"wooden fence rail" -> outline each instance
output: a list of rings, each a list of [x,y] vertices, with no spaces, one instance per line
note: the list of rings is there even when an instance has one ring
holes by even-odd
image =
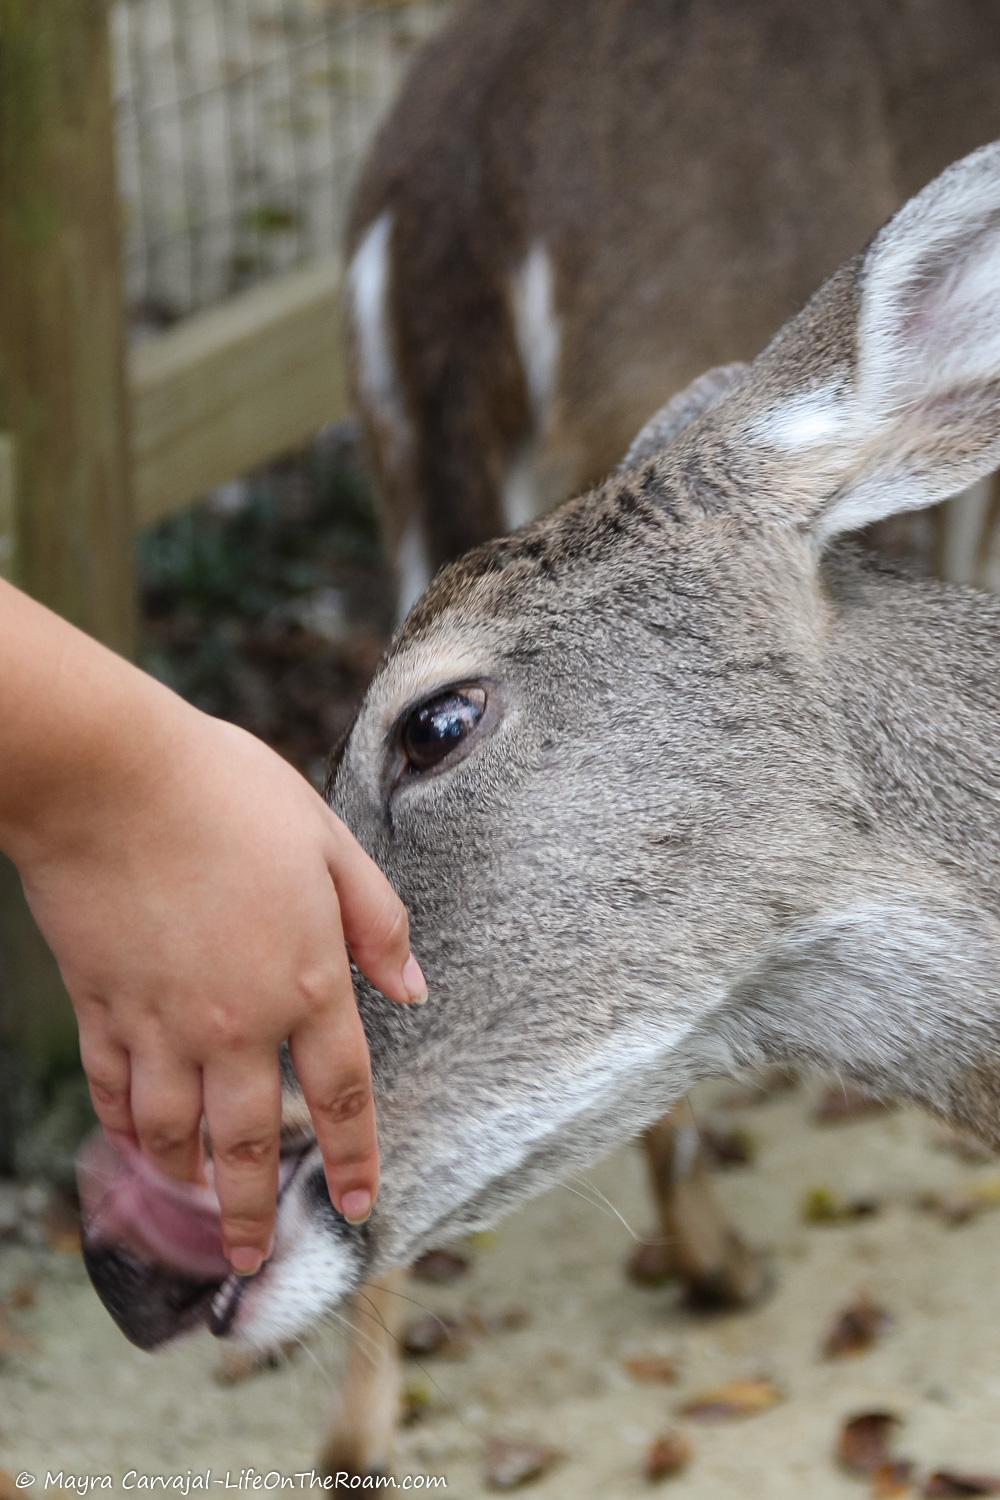
[[[344,415],[347,401],[339,305],[340,263],[332,257],[240,295],[139,345],[130,361],[130,392],[133,488],[137,524],[142,527],[158,521],[214,487],[309,439],[324,423]]]
[[[126,391],[130,434],[129,472],[134,527],[139,530],[166,518],[219,485],[308,441],[325,423],[345,416],[348,406],[340,306],[341,265],[332,257],[233,297],[217,308],[188,318],[174,329],[145,339],[128,359]],[[0,432],[0,576],[19,576],[16,436]],[[106,549],[112,538],[102,530],[94,542]]]
[[[344,411],[346,398],[339,312],[340,267],[333,259],[283,277],[145,341],[126,357],[107,5],[101,0],[0,0],[0,572],[72,621],[126,654],[134,649],[136,620],[135,533],[220,484],[301,443]],[[75,1032],[55,969],[24,907],[14,872],[0,860],[0,1044],[14,1045],[26,1068],[43,1078],[75,1054]]]

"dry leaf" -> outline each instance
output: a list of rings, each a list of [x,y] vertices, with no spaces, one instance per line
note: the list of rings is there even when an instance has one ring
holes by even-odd
[[[837,1440],[836,1455],[842,1466],[852,1473],[870,1474],[889,1461],[889,1446],[901,1420],[893,1414],[883,1411],[874,1411],[856,1415],[844,1423]]]
[[[823,1344],[823,1355],[828,1358],[835,1358],[859,1355],[869,1350],[875,1342],[892,1324],[891,1315],[876,1303],[866,1294],[862,1293],[838,1315]]]
[[[783,1392],[766,1376],[735,1380],[691,1398],[680,1407],[681,1414],[695,1420],[718,1421],[752,1415],[768,1410],[783,1399]]]
[[[530,1310],[523,1305],[513,1304],[490,1316],[487,1320],[487,1328],[491,1331],[516,1331],[529,1326],[532,1320]]]
[[[0,1500],[24,1500],[26,1491],[17,1487],[14,1476],[7,1469],[0,1469]],[[52,1496],[54,1500],[67,1500],[70,1492],[61,1487],[53,1487],[46,1484],[44,1488],[46,1496]]]
[[[678,1377],[678,1371],[675,1362],[667,1356],[651,1354],[632,1356],[624,1360],[624,1367],[631,1376],[638,1381],[656,1383],[675,1383]]]
[[[801,1213],[804,1222],[814,1225],[838,1224],[873,1216],[879,1212],[880,1204],[872,1198],[839,1199],[827,1186],[815,1186],[807,1190],[802,1202]]]
[[[892,1107],[868,1092],[850,1085],[832,1084],[825,1090],[813,1112],[813,1121],[823,1124],[841,1123],[882,1113]]]
[[[61,1253],[78,1255],[82,1253],[82,1244],[79,1228],[69,1228],[46,1224],[43,1227],[48,1245],[52,1250]]]
[[[948,1152],[959,1160],[967,1164],[978,1165],[996,1161],[997,1152],[977,1138],[949,1128],[935,1139],[936,1149]]]
[[[673,1429],[657,1437],[650,1447],[646,1456],[644,1470],[646,1478],[651,1482],[658,1482],[677,1474],[687,1467],[692,1457],[692,1446],[689,1439],[681,1433]]]
[[[561,1456],[559,1450],[547,1445],[528,1440],[510,1439],[494,1439],[489,1441],[486,1451],[485,1480],[488,1487],[495,1490],[510,1490],[538,1479],[547,1472]]]
[[[941,1497],[1000,1495],[1000,1476],[961,1474],[954,1471],[941,1470],[929,1475],[921,1494],[929,1500],[937,1500]]]
[[[212,1375],[217,1385],[226,1386],[239,1384],[266,1371],[281,1369],[299,1353],[300,1345],[298,1341],[287,1340],[270,1349],[251,1349],[237,1348],[227,1349]]]
[[[1000,1179],[991,1177],[982,1179],[954,1192],[944,1194],[930,1193],[923,1195],[918,1201],[918,1206],[935,1213],[951,1226],[961,1226],[984,1212],[1000,1207]]]
[[[419,1257],[412,1267],[413,1275],[421,1280],[437,1284],[444,1284],[454,1281],[467,1273],[470,1266],[469,1258],[457,1251],[435,1247]]]
[[[871,1474],[872,1485],[871,1492],[875,1500],[893,1500],[910,1494],[914,1475],[914,1464],[908,1460],[889,1460],[882,1463]]]
[[[663,1243],[645,1242],[638,1245],[631,1254],[626,1266],[626,1274],[633,1283],[645,1287],[659,1287],[673,1278],[673,1271],[670,1260],[668,1247]]]
[[[400,1412],[400,1424],[405,1427],[414,1425],[426,1415],[431,1405],[432,1398],[430,1388],[423,1382],[408,1382],[404,1387],[401,1395]]]
[[[26,1491],[17,1487],[14,1476],[7,1469],[0,1469],[0,1500],[24,1500]],[[46,1495],[53,1497],[53,1500],[66,1500],[70,1493],[62,1487],[53,1487],[46,1484],[44,1487]]]
[[[42,1217],[42,1228],[48,1245],[54,1250],[65,1253],[80,1254],[82,1249],[80,1232],[79,1211],[78,1206],[61,1193],[56,1193],[50,1200]]]
[[[6,1358],[15,1354],[32,1352],[36,1347],[33,1341],[15,1328],[11,1323],[4,1307],[0,1304],[0,1364]]]
[[[750,1132],[740,1127],[726,1129],[709,1125],[699,1127],[700,1141],[712,1165],[723,1169],[751,1165],[756,1157],[756,1142]]]
[[[422,1357],[445,1354],[453,1357],[465,1353],[468,1345],[467,1334],[469,1330],[469,1323],[453,1318],[429,1314],[409,1322],[403,1333],[401,1342],[404,1350],[409,1356]]]

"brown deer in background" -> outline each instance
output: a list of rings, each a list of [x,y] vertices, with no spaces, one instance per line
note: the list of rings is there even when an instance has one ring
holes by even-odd
[[[709,366],[751,357],[829,271],[868,237],[911,192],[953,158],[1000,133],[1000,15],[993,0],[757,0],[743,6],[720,0],[470,0],[419,58],[360,175],[349,238],[349,319],[354,389],[374,469],[403,615],[441,565],[466,549],[535,518],[613,470],[650,413]],[[664,1123],[645,1137],[659,1216],[675,1269],[695,1291],[738,1305],[761,1289],[761,1267],[719,1216],[687,1109],[679,1137]],[[369,1340],[351,1350],[345,1414],[330,1444],[330,1467],[364,1469],[383,1465],[394,1411],[391,1333],[403,1304],[388,1291],[376,1294],[387,1330],[376,1373]],[[887,523],[882,544],[929,555],[937,570],[986,582],[997,502],[982,488],[946,510]]]

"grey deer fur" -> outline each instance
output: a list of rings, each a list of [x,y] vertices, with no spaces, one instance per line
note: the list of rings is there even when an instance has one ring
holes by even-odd
[[[485,545],[443,570],[397,635],[332,771],[329,800],[395,882],[409,908],[432,999],[418,1011],[400,1011],[356,980],[374,1063],[384,1180],[370,1224],[352,1231],[329,1208],[317,1149],[303,1135],[301,1166],[281,1199],[274,1258],[242,1291],[234,1332],[262,1344],[304,1329],[366,1276],[406,1262],[440,1237],[492,1222],[513,1205],[639,1131],[701,1077],[774,1060],[822,1064],[885,1094],[904,1095],[1000,1144],[1000,684],[1000,599],[920,578],[837,537],[889,513],[932,503],[994,468],[1000,456],[1000,142],[954,164],[837,273],[720,399],[714,382],[665,449],[511,537]],[[406,775],[396,730],[402,715],[450,684],[483,683],[488,705],[478,728],[435,773]]]

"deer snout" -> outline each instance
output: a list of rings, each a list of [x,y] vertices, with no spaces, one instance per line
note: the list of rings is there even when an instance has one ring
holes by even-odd
[[[127,1250],[111,1244],[90,1241],[84,1236],[83,1259],[94,1289],[122,1333],[140,1349],[152,1351],[182,1333],[201,1324],[209,1314],[213,1298],[222,1284],[219,1280],[199,1281],[157,1265],[144,1262]]]
[[[83,1145],[77,1165],[82,1210],[84,1260],[93,1285],[115,1322],[130,1341],[148,1350],[205,1321],[218,1336],[227,1334],[246,1319],[244,1305],[249,1283],[266,1277],[267,1266],[254,1278],[238,1278],[232,1274],[224,1249],[218,1199],[210,1181],[203,1184],[182,1183],[161,1174],[133,1145],[114,1146],[100,1130]],[[279,1205],[279,1245],[275,1263],[294,1258],[296,1236],[293,1223],[281,1234],[281,1202],[308,1154],[303,1152],[282,1159]]]
[[[99,1130],[83,1145],[77,1166],[83,1221],[84,1262],[97,1293],[126,1337],[143,1349],[152,1349],[200,1321],[229,1269],[223,1249],[217,1197],[209,1185],[183,1184],[162,1176],[135,1147],[113,1145]]]

